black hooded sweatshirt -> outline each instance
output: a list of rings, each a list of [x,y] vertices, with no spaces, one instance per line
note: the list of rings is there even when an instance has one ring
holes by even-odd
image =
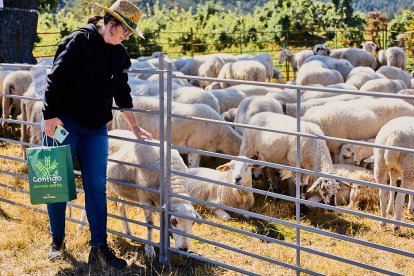
[[[59,44],[54,60],[52,71],[48,76],[48,85],[45,95],[45,102],[43,111],[44,119],[49,119],[61,116],[65,116],[87,128],[100,128],[113,119],[111,110],[114,98],[117,106],[123,108],[133,108],[132,99],[130,95],[131,90],[128,84],[128,75],[122,71],[131,67],[130,58],[122,44],[117,45],[107,44],[94,25],[90,24],[85,27],[73,32]]]

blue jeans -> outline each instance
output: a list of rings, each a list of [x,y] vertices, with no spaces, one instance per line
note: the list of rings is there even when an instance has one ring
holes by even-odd
[[[108,154],[108,131],[106,125],[102,127],[94,129],[90,129],[83,127],[74,121],[62,116],[58,116],[64,124],[64,128],[70,133],[62,143],[71,145],[72,156],[73,160],[77,159],[79,161],[82,174],[82,179],[85,196],[85,207],[90,228],[91,236],[90,246],[96,247],[107,244],[107,213],[106,190],[106,174]],[[66,203],[59,203],[47,204],[51,232],[52,238],[64,238],[65,232],[65,219]],[[48,146],[52,145],[52,139],[47,137]]]

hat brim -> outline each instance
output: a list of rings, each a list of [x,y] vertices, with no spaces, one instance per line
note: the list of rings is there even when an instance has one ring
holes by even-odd
[[[138,29],[133,29],[129,27],[129,26],[125,20],[120,17],[117,13],[110,9],[106,7],[99,4],[100,3],[94,3],[101,8],[107,13],[111,15],[121,22],[122,24],[130,30],[132,31],[140,37],[144,39],[145,39],[142,32]]]

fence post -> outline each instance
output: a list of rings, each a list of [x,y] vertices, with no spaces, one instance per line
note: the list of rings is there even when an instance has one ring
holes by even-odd
[[[301,105],[300,107],[301,102],[300,98],[301,94],[301,90],[297,88],[297,104],[296,108],[297,128],[296,132],[301,133]],[[301,176],[300,172],[295,174],[296,199],[302,199],[302,193]],[[296,145],[297,149],[296,156],[296,168],[300,169],[301,162],[301,137],[298,133],[296,139],[297,137]],[[295,205],[296,224],[298,225],[301,223],[300,214],[300,203],[296,202]],[[301,267],[301,251],[298,247],[296,250],[296,266]],[[300,228],[296,228],[296,245],[299,247],[301,243],[301,233]],[[300,276],[300,272],[296,270],[296,275]]]
[[[194,35],[193,28],[191,28],[190,31],[190,39],[191,51],[190,49],[191,53],[191,57],[194,57]]]
[[[159,111],[160,121],[159,125],[160,131],[160,170],[160,186],[159,190],[160,196],[160,205],[161,209],[160,216],[160,246],[159,261],[161,265],[166,265],[168,257],[168,250],[165,246],[166,242],[164,237],[168,237],[168,225],[165,214],[167,212],[168,208],[166,200],[166,195],[165,184],[166,180],[165,173],[165,165],[164,136],[164,120],[161,118],[164,118],[164,75],[163,71],[164,67],[164,58],[162,52],[159,57],[159,107]]]

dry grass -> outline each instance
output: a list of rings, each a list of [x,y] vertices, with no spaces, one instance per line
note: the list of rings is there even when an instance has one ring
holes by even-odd
[[[47,216],[24,208],[0,202],[0,275],[87,275],[87,257],[89,252],[88,239],[89,231],[80,234],[76,234],[76,224],[67,222],[67,253],[65,259],[52,263],[47,261],[47,252],[50,241]],[[302,224],[375,243],[410,251],[414,248],[414,230],[403,228],[400,236],[393,236],[389,227],[382,231],[377,222],[349,215],[313,209],[301,220]],[[109,235],[109,242],[119,255],[128,260],[129,267],[126,272],[105,271],[99,274],[108,275],[232,275],[236,273],[217,266],[174,255],[171,258],[171,266],[167,268],[160,267],[157,263],[148,262],[143,255],[145,245],[113,235]],[[375,249],[368,248],[348,242],[301,230],[301,244],[307,247],[383,268],[407,275],[414,275],[413,259]],[[255,238],[202,224],[195,224],[193,233],[202,238],[222,243],[286,263],[295,264],[295,249],[272,243],[267,243]],[[293,275],[295,272],[286,268],[255,259],[195,240],[194,239],[191,250],[202,256],[263,275]],[[311,270],[330,275],[376,275],[377,273],[326,258],[301,252],[301,266]],[[236,218],[223,224],[250,232],[258,233],[294,244],[296,240],[296,229],[287,226],[255,220],[242,220]],[[294,203],[257,196],[254,211],[294,223]],[[28,195],[15,192],[4,188],[0,188],[0,197],[29,205]],[[0,159],[0,169],[26,174],[25,165]],[[0,183],[27,189],[27,184],[23,181],[4,174],[0,174]],[[18,146],[3,143],[0,147],[0,155],[21,156]],[[130,205],[127,209],[131,219],[143,221],[143,211]],[[142,226],[131,225],[134,235],[145,239],[146,231]],[[121,221],[109,218],[108,223],[110,229],[122,231]],[[117,214],[116,205],[109,200],[109,213]],[[73,207],[72,217],[78,219],[81,211]],[[221,222],[204,213],[206,220],[220,223]],[[79,193],[79,197],[74,203],[83,204],[83,195]],[[413,222],[412,218],[404,217],[405,221]],[[154,231],[155,240],[158,241],[158,233]],[[45,206],[35,206],[41,208]]]

